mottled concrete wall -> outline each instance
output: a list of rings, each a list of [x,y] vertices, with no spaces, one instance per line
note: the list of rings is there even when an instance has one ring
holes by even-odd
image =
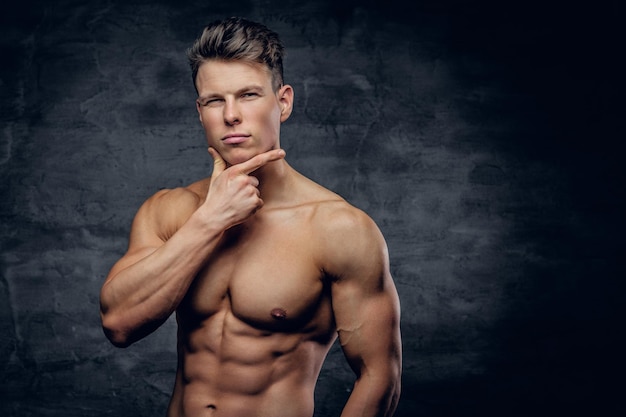
[[[4,416],[162,416],[172,385],[175,366],[175,325],[171,320],[150,337],[125,350],[114,349],[101,334],[97,294],[109,267],[124,252],[131,219],[141,202],[160,188],[184,185],[209,174],[211,163],[194,108],[194,93],[184,53],[201,28],[212,19],[238,14],[262,21],[280,33],[287,46],[286,79],[296,90],[295,114],[283,127],[282,143],[293,166],[368,212],[379,224],[388,241],[392,265],[403,308],[404,387],[397,416],[561,415],[580,410],[597,416],[617,407],[618,386],[608,382],[621,371],[624,232],[623,158],[614,145],[625,137],[618,106],[620,75],[618,39],[623,10],[616,2],[594,3],[593,7],[531,3],[440,1],[415,2],[299,1],[68,1],[25,1],[2,11],[0,93],[1,254],[0,265],[0,415]],[[317,390],[316,416],[337,416],[351,385],[351,374],[336,346],[330,353]]]

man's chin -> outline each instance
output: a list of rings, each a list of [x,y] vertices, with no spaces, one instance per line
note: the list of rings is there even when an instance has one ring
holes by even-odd
[[[221,155],[228,167],[229,166],[240,164],[247,161],[260,154],[264,152],[256,149],[232,148],[226,150]],[[271,148],[266,151],[272,150]]]
[[[253,150],[249,149],[248,150],[239,148],[232,148],[225,151],[222,155],[222,157],[229,167],[230,166],[240,164],[249,160],[258,154],[258,152],[254,152]]]

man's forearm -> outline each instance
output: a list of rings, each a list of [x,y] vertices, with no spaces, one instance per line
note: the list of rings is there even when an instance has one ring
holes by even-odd
[[[193,214],[188,221],[164,244],[135,263],[117,272],[104,285],[101,292],[101,311],[104,330],[111,342],[119,346],[126,346],[140,339],[153,331],[168,318],[177,307],[200,269],[221,238],[223,232],[219,227],[208,228]]]

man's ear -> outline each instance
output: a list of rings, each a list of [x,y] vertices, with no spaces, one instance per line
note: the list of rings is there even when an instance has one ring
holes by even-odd
[[[281,107],[281,122],[286,121],[289,117],[293,109],[294,92],[293,88],[289,85],[283,85],[279,90],[277,94],[278,100]]]
[[[202,123],[202,115],[199,101],[197,99],[196,101],[196,107],[199,117],[200,122]]]

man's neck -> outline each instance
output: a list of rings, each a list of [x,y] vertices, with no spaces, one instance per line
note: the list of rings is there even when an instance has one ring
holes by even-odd
[[[280,204],[286,202],[292,194],[292,183],[294,175],[294,171],[285,160],[278,160],[267,164],[251,174],[259,180],[259,184],[258,188],[265,205]]]

